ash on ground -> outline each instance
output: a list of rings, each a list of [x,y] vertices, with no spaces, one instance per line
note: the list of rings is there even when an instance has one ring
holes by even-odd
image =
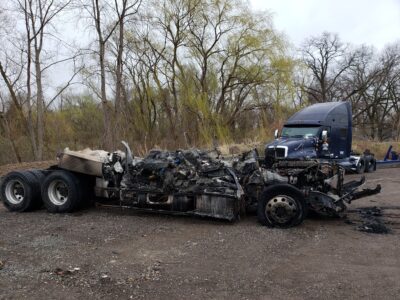
[[[357,230],[370,233],[383,234],[387,234],[391,232],[390,228],[388,228],[385,224],[382,219],[382,209],[378,207],[373,207],[360,208],[357,210],[361,220],[362,224],[357,227]]]

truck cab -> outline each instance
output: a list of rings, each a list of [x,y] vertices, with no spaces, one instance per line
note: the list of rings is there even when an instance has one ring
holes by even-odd
[[[281,134],[275,131],[275,140],[265,146],[265,152],[266,162],[271,161],[276,158],[315,158],[342,159],[350,157],[352,140],[352,121],[351,104],[348,102],[326,102],[312,105],[301,110],[289,118],[282,129]]]

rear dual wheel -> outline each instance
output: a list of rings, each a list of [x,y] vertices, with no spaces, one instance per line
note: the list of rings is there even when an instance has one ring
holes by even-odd
[[[21,212],[30,211],[40,207],[42,204],[40,192],[40,186],[44,176],[43,177],[38,173],[30,171],[14,171],[7,174],[4,178],[0,187],[0,196],[3,201],[4,206],[11,211]]]
[[[84,204],[88,204],[92,197],[93,182],[87,178],[79,178],[74,174],[70,172],[62,170],[54,171],[46,176],[45,173],[39,170],[29,170],[27,171],[15,171],[9,173],[4,177],[0,187],[0,197],[3,201],[4,206],[11,211],[21,212],[30,211],[39,208],[44,204],[46,208],[49,212],[58,213],[71,212],[79,208]]]
[[[81,184],[77,177],[73,173],[62,170],[52,172],[46,177],[43,183],[41,191],[43,203],[48,211],[54,213],[60,213],[71,212],[77,209],[80,205],[82,201],[84,193],[84,189]]]
[[[374,172],[376,169],[376,162],[375,158],[361,157],[356,167],[356,172],[359,174],[361,174],[365,172]]]
[[[365,172],[366,166],[365,167],[366,163],[365,158],[361,157],[358,162],[356,166],[356,173],[359,174],[363,174]]]
[[[376,162],[375,158],[372,158],[368,160],[368,164],[366,166],[366,172],[372,172],[376,171]]]

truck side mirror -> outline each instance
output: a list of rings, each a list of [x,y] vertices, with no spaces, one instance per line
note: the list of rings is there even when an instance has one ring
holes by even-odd
[[[275,140],[276,139],[278,139],[279,135],[279,131],[277,128],[274,133]]]
[[[328,134],[327,130],[323,130],[321,136],[322,140],[325,142],[326,142],[328,138]]]

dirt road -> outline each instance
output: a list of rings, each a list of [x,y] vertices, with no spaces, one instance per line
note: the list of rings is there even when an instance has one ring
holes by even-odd
[[[383,208],[383,219],[392,230],[390,234],[374,234],[357,231],[359,217],[357,212],[348,213],[350,222],[345,223],[343,219],[308,219],[299,227],[285,230],[269,229],[258,224],[254,215],[234,224],[204,219],[136,213],[132,211],[106,208],[100,208],[64,215],[49,214],[43,210],[30,213],[11,213],[0,207],[0,299],[163,299],[204,299],[341,299],[346,298],[399,299],[400,290],[400,169],[378,171],[367,176],[370,183],[381,183],[384,189],[380,195],[360,200],[351,207],[379,206]]]

